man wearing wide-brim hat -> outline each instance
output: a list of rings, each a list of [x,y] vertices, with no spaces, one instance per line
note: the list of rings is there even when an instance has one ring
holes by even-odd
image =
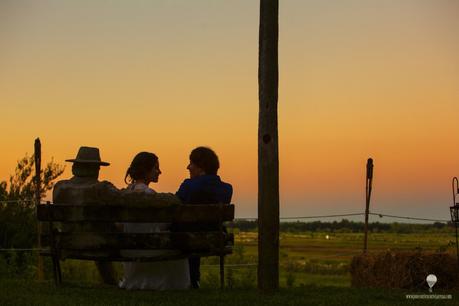
[[[109,165],[109,163],[102,161],[100,157],[99,149],[92,147],[80,147],[76,158],[65,160],[73,163],[72,168],[73,177],[68,180],[63,180],[56,183],[53,190],[53,203],[58,204],[83,205],[99,205],[110,204],[120,198],[120,191],[111,183],[107,181],[100,182],[98,179],[100,167]],[[106,284],[117,285],[117,280],[115,271],[111,262],[96,262],[96,265],[102,279]],[[98,230],[104,229],[110,231],[115,230],[115,224],[100,224]],[[75,227],[80,225],[73,225],[72,230],[75,230]],[[70,230],[69,226],[66,226],[66,230]]]
[[[65,160],[73,163],[72,170],[73,177],[68,180],[63,180],[56,183],[53,192],[53,202],[57,203],[78,205],[90,203],[99,204],[109,204],[120,195],[119,190],[111,183],[107,181],[98,181],[100,166],[108,166],[110,164],[101,160],[98,148],[82,146],[79,150],[76,158]]]

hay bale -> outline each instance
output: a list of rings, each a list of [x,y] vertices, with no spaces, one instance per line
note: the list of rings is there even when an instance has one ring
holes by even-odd
[[[459,269],[456,257],[445,253],[400,252],[387,251],[382,253],[372,254],[362,254],[353,257],[350,268],[352,279],[352,287],[359,287],[397,288],[408,289],[423,289],[427,288],[426,277],[430,274],[435,274],[438,280],[434,287],[445,289],[459,288]]]

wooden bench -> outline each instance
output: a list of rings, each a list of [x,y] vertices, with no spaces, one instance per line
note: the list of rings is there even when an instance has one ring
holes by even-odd
[[[42,245],[46,248],[41,252],[41,256],[52,256],[55,282],[57,286],[63,281],[60,266],[60,260],[73,259],[103,261],[132,261],[137,262],[160,261],[187,258],[191,256],[220,256],[220,285],[224,288],[224,256],[232,253],[234,238],[232,234],[226,233],[223,223],[234,219],[234,205],[223,204],[201,205],[183,205],[168,207],[140,207],[97,205],[75,205],[53,204],[49,203],[37,206],[37,219],[42,223],[44,230],[42,237]],[[126,233],[118,231],[97,230],[93,227],[101,227],[101,224],[114,224],[117,223],[172,223],[186,229],[187,225],[208,224],[217,225],[217,229],[209,231],[183,231],[148,233]],[[122,250],[135,250],[172,250],[166,254],[153,256],[143,255],[135,256],[123,254]],[[75,231],[75,223],[79,229]]]

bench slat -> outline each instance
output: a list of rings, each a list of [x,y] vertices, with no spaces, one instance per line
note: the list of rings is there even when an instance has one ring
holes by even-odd
[[[78,222],[82,221],[113,222],[163,222],[186,223],[194,223],[196,222],[209,223],[221,221],[230,221],[234,219],[234,205],[223,205],[219,204],[201,205],[182,205],[170,207],[142,207],[113,205],[75,205],[54,204],[50,205],[37,205],[37,217],[39,221],[49,221]]]
[[[146,250],[169,249],[175,249],[187,252],[192,251],[211,251],[220,248],[223,240],[223,246],[234,243],[233,235],[220,232],[174,232],[152,233],[109,233],[84,232],[80,233],[55,233],[54,237],[57,249],[78,250],[94,250],[141,249]],[[42,240],[44,245],[49,245],[49,235],[43,235]]]
[[[107,261],[134,262],[152,262],[187,258],[190,256],[198,256],[202,257],[226,255],[232,253],[232,248],[228,246],[221,251],[217,250],[206,252],[183,252],[178,250],[163,255],[149,256],[137,256],[126,254],[121,255],[118,251],[112,250],[61,250],[60,259],[75,259],[86,260]],[[46,256],[52,256],[52,251],[42,251],[39,255]]]

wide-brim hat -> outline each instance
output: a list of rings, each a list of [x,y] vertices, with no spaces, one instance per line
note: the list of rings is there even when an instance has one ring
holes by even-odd
[[[99,150],[98,148],[92,147],[80,147],[80,148],[77,155],[75,159],[69,159],[65,161],[69,162],[73,162],[92,164],[97,164],[102,166],[106,166],[110,165],[110,163],[101,161]]]

